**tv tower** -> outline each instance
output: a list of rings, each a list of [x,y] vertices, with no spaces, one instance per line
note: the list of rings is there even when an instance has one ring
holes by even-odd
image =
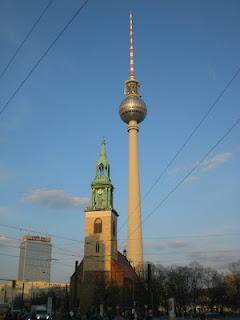
[[[132,17],[132,13],[130,10],[130,73],[129,80],[125,81],[125,98],[120,105],[119,112],[121,119],[128,124],[129,148],[129,166],[128,189],[128,232],[127,253],[127,257],[137,272],[138,271],[142,271],[143,267],[143,256],[142,235],[141,212],[140,189],[139,169],[138,146],[138,130],[139,132],[138,124],[145,119],[147,112],[146,104],[144,102],[141,98],[139,92],[139,82],[135,79],[134,64],[133,32]]]

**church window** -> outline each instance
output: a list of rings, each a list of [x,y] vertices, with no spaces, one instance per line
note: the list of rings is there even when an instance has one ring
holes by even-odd
[[[99,167],[99,176],[102,177],[104,176],[104,166],[101,164]]]
[[[99,253],[100,249],[99,243],[97,241],[96,243],[96,253]]]
[[[94,222],[94,233],[102,233],[102,220],[99,218],[97,218]]]

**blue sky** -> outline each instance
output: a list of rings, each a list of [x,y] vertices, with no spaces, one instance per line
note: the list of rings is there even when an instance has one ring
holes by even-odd
[[[240,65],[239,18],[240,1],[134,1],[90,1],[85,8],[56,44],[0,117],[0,220],[2,224],[38,231],[78,240],[74,241],[53,237],[53,257],[59,260],[52,263],[52,281],[68,281],[77,255],[82,256],[82,243],[84,236],[84,207],[90,195],[90,185],[95,173],[95,163],[99,156],[102,137],[107,139],[107,153],[111,166],[111,177],[115,190],[114,197],[115,207],[119,214],[119,246],[122,250],[126,237],[128,153],[127,126],[119,119],[118,108],[123,98],[124,82],[129,76],[129,9],[133,10],[134,27],[135,73],[141,84],[141,94],[148,107],[148,116],[140,126],[139,139],[139,150],[141,177],[141,193],[143,197]],[[240,259],[239,241],[240,173],[240,128],[236,127],[182,186],[143,225],[145,260],[165,264],[185,264],[195,260],[225,271],[229,263]],[[235,80],[190,142],[149,195],[142,202],[143,220],[185,174],[192,168],[239,116],[239,76]],[[6,102],[15,89],[80,5],[81,1],[62,0],[53,3],[0,82],[0,108]],[[0,71],[5,66],[21,41],[46,5],[47,1],[13,1],[0,0]],[[0,277],[16,278],[18,262],[19,240],[27,231],[0,226]]]

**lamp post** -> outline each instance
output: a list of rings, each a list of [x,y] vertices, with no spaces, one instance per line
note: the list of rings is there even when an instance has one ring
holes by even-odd
[[[25,285],[23,280],[22,287],[21,297],[22,303],[22,310],[24,306],[24,289]]]

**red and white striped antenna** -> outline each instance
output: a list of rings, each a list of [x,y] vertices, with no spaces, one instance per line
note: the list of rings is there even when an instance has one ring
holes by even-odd
[[[132,16],[132,12],[130,9],[130,80],[134,80],[135,79],[134,72],[134,56],[133,39],[133,33]]]

